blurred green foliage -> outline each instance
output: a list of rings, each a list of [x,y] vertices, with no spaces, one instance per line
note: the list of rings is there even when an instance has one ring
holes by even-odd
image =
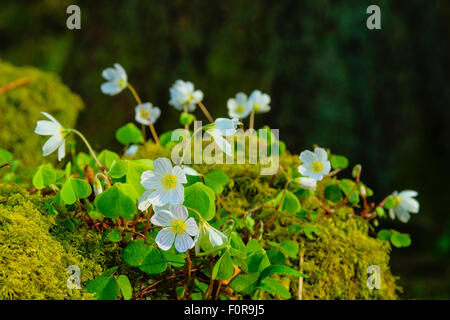
[[[173,129],[177,124],[179,115],[168,103],[168,89],[176,79],[190,80],[205,93],[205,103],[215,117],[227,115],[226,100],[239,91],[249,92],[257,87],[272,96],[272,112],[256,118],[257,126],[267,124],[274,128],[280,128],[280,137],[292,152],[297,153],[313,144],[332,147],[337,153],[349,156],[351,164],[362,163],[367,183],[374,187],[380,197],[396,189],[414,189],[419,191],[421,212],[406,225],[395,225],[395,229],[413,234],[412,247],[393,251],[393,272],[400,275],[405,297],[426,298],[449,298],[450,280],[448,235],[450,231],[450,220],[443,203],[448,196],[450,175],[443,165],[450,159],[450,127],[446,124],[450,118],[448,76],[450,22],[450,3],[445,0],[424,1],[352,0],[282,0],[274,2],[250,0],[245,1],[136,1],[67,1],[55,0],[21,1],[3,0],[0,12],[0,58],[18,64],[33,65],[59,74],[70,88],[81,95],[87,105],[78,122],[78,127],[89,135],[96,146],[120,148],[112,132],[134,118],[134,101],[128,92],[112,98],[100,93],[101,71],[115,62],[122,63],[144,101],[149,101],[162,108],[162,115],[155,127],[159,133]],[[379,4],[382,12],[382,30],[372,32],[366,28],[366,7],[371,4]],[[70,31],[65,27],[68,4],[79,4],[82,14],[82,30]]]

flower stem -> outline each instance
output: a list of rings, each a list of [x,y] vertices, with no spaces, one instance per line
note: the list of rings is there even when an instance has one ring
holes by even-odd
[[[159,146],[161,145],[157,134],[155,129],[151,121],[148,116],[148,118],[150,130],[152,134],[154,140],[157,145]],[[129,82],[127,85],[127,87],[131,92],[135,99],[138,104],[138,105],[142,105],[142,101],[134,88]],[[145,138],[145,132],[144,134],[144,140]]]
[[[250,115],[249,126],[250,131],[251,130],[253,130],[254,126],[254,122],[255,112],[253,109]]]
[[[199,100],[198,105],[205,115],[208,120],[212,123],[214,122],[214,121],[211,115],[208,111],[204,104],[200,101]]]
[[[0,169],[4,167],[9,167],[10,169],[11,165],[9,163],[5,163],[7,164],[0,165]]]
[[[106,175],[102,173],[97,173],[94,178],[97,179],[98,179],[98,176],[102,176],[107,183],[109,188],[110,187],[112,186],[111,183]]]
[[[192,264],[190,257],[190,253],[188,249],[186,252],[186,257],[187,257],[186,261],[187,269],[187,278],[184,293],[182,299],[183,300],[185,299],[188,291],[191,278]]]
[[[70,131],[78,135],[82,140],[85,144],[96,162],[102,171],[106,174],[107,172],[106,168],[103,166],[97,157],[94,151],[89,143],[82,133],[75,129],[69,129]]]
[[[302,300],[303,298],[303,277],[301,276],[299,277],[298,286],[298,300]],[[299,267],[299,272],[302,273],[303,273],[304,254],[304,250],[302,245],[302,247],[300,256]]]

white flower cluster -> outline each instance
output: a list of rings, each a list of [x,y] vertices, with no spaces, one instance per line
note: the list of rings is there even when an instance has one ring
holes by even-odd
[[[300,159],[302,163],[298,168],[299,173],[304,177],[297,178],[297,181],[303,189],[316,190],[317,182],[323,179],[323,177],[329,173],[331,169],[330,161],[328,161],[328,153],[322,148],[315,148],[314,153],[308,150],[304,151],[300,154]],[[392,195],[395,201],[395,206],[389,209],[389,216],[394,220],[396,216],[400,221],[405,223],[409,221],[411,213],[415,214],[419,212],[420,204],[415,198],[418,194],[418,192],[413,190],[406,190],[399,193],[396,190]]]
[[[162,250],[169,250],[175,243],[175,249],[180,252],[184,252],[195,246],[197,254],[198,253],[201,241],[205,235],[209,235],[210,243],[213,247],[219,246],[226,242],[226,236],[221,232],[211,226],[200,217],[200,229],[193,217],[188,218],[188,211],[186,207],[181,204],[184,202],[184,189],[183,184],[187,183],[186,175],[199,175],[195,170],[187,166],[173,166],[170,160],[166,158],[159,158],[153,161],[154,170],[149,170],[142,173],[141,178],[141,184],[146,190],[139,199],[138,207],[140,211],[146,211],[151,205],[155,212],[150,221],[155,225],[163,227],[157,234],[155,241]]]
[[[254,90],[248,98],[245,93],[241,92],[236,94],[235,98],[230,98],[227,102],[228,113],[231,118],[245,119],[253,110],[256,113],[264,113],[270,111],[270,105],[271,99],[269,95],[263,93],[259,90]]]

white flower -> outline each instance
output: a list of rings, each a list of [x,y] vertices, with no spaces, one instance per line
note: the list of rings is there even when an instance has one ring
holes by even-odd
[[[154,124],[159,117],[161,113],[161,111],[157,106],[153,107],[153,105],[152,104],[147,102],[136,106],[135,111],[136,115],[135,116],[135,120],[139,123],[146,125]]]
[[[396,191],[392,194],[397,202],[398,203],[396,207],[389,209],[389,214],[391,219],[395,219],[395,215],[401,222],[405,223],[409,221],[410,217],[410,213],[418,213],[420,206],[418,201],[414,198],[419,194],[413,190],[406,190],[399,193]]]
[[[227,242],[227,236],[223,233],[210,225],[206,221],[202,220],[199,222],[198,233],[194,240],[195,246],[195,251],[197,255],[200,251],[200,246],[206,251],[210,249],[221,245]]]
[[[217,118],[215,121],[213,126],[216,131],[219,131],[221,135],[226,136],[232,135],[236,133],[237,126],[241,124],[243,124],[236,118],[229,119],[227,118]]]
[[[130,157],[134,156],[137,152],[139,148],[139,146],[135,144],[131,144],[127,149],[125,152],[125,155]]]
[[[101,85],[101,90],[104,94],[111,95],[115,95],[119,93],[127,87],[127,76],[126,72],[123,67],[119,63],[115,63],[113,68],[110,67],[103,70],[102,74],[103,78],[108,81]]]
[[[197,176],[201,176],[198,172],[190,167],[185,165],[181,165],[181,168],[186,175]]]
[[[142,211],[146,210],[151,204],[158,206],[162,206],[166,204],[181,204],[184,200],[184,189],[182,184],[187,183],[187,180],[184,171],[178,166],[172,167],[172,164],[170,160],[166,158],[159,158],[153,161],[154,170],[144,171],[141,176],[141,184],[146,190],[139,200],[138,208]]]
[[[58,149],[58,161],[61,161],[65,156],[65,145],[66,129],[54,118],[49,114],[45,112],[40,112],[52,121],[44,120],[37,121],[37,125],[35,129],[35,133],[42,135],[49,135],[51,136],[43,146],[43,156],[46,156]]]
[[[316,184],[317,184],[315,179],[306,177],[299,177],[297,181],[303,189],[314,190],[312,191],[316,190]]]
[[[169,104],[175,107],[177,110],[184,111],[185,107],[189,113],[195,110],[197,104],[202,101],[203,97],[203,92],[199,90],[194,90],[194,86],[192,82],[186,82],[182,80],[177,80],[174,84],[169,90],[170,94],[170,99]]]
[[[268,94],[264,94],[259,90],[254,90],[251,94],[249,98],[249,101],[251,106],[256,113],[264,113],[270,111],[270,105],[271,99],[269,95]]]
[[[237,118],[241,119],[245,118],[249,115],[252,110],[253,106],[249,102],[245,93],[240,92],[236,94],[235,98],[231,98],[227,100],[228,113],[231,119],[232,118]]]
[[[322,148],[315,148],[314,153],[308,150],[304,151],[300,154],[300,159],[303,163],[298,167],[298,171],[304,176],[314,179],[318,181],[322,179],[324,175],[329,174],[331,167],[330,162],[327,160],[328,158],[327,152]]]
[[[231,119],[225,118],[219,118],[215,120],[215,121],[211,129],[207,131],[213,138],[216,143],[222,151],[231,156],[233,156],[232,150],[232,146],[230,144],[227,140],[222,137],[226,136],[230,136],[235,134],[237,130],[237,126],[242,123],[236,118]]]
[[[198,228],[196,222],[192,217],[188,219],[188,210],[182,205],[172,205],[169,210],[162,210],[158,211],[152,216],[150,220],[152,224],[163,227],[158,233],[155,239],[156,244],[163,250],[169,250],[175,242],[175,249],[179,252],[184,252],[191,248],[194,244],[192,237],[198,235]]]

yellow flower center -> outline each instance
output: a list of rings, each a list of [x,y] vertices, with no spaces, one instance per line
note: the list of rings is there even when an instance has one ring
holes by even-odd
[[[147,110],[143,109],[141,109],[140,112],[140,116],[145,119],[146,119],[150,118],[150,114]]]
[[[404,200],[399,196],[395,196],[395,201],[396,199],[397,204],[399,204]]]
[[[68,130],[62,127],[61,126],[60,131],[61,136],[63,139],[68,135],[69,131]]]
[[[183,220],[179,219],[175,220],[170,223],[172,230],[172,232],[176,234],[181,235],[183,234],[186,228],[186,225]]]
[[[242,105],[238,105],[235,110],[236,113],[241,114],[244,112],[244,107]]]
[[[316,161],[312,163],[311,168],[314,172],[318,173],[322,171],[323,169],[323,165],[320,161]]]
[[[123,78],[119,79],[118,84],[118,85],[120,88],[124,88],[126,85],[126,83],[124,79]]]
[[[186,99],[185,105],[189,105],[194,98],[193,94],[191,92],[188,96],[187,101]]]
[[[255,112],[258,112],[260,109],[260,105],[258,103],[254,103],[254,108]]]
[[[167,190],[169,190],[175,188],[177,184],[177,177],[173,175],[169,174],[167,174],[162,178],[161,182]]]

